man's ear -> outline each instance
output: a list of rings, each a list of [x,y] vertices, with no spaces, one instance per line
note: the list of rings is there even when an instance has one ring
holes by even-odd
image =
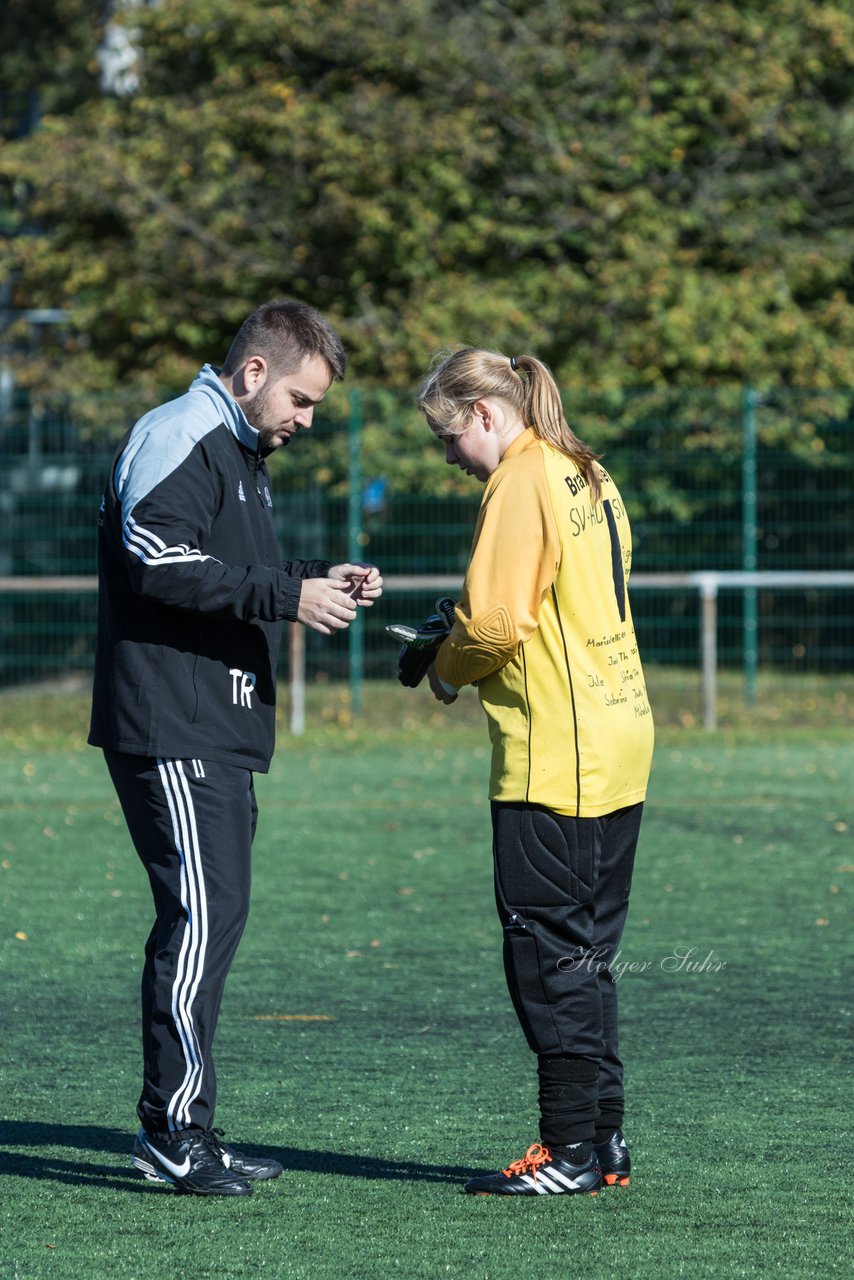
[[[268,365],[261,355],[254,355],[249,357],[236,376],[235,383],[242,384],[235,388],[238,395],[252,397],[265,384],[268,374]]]

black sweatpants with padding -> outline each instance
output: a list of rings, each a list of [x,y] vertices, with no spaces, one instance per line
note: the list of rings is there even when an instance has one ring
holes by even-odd
[[[257,819],[252,770],[196,759],[158,759],[105,751],[105,757],[135,848],[148,874],[157,915],[146,946],[141,986],[144,1081],[137,1112],[144,1127],[152,1133],[212,1127],[216,1100],[216,1083],[212,1047],[225,981],[244,928],[249,908],[252,846]]]
[[[543,1141],[568,1145],[592,1140],[621,1127],[624,1109],[623,1068],[619,1053],[617,986],[609,967],[619,946],[626,917],[643,804],[636,804],[597,818],[572,818],[533,804],[492,802],[496,902],[504,931],[504,961],[509,991],[526,1039],[540,1062],[541,1137]]]

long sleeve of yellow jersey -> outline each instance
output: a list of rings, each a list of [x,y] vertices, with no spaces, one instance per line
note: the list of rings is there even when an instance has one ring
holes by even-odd
[[[540,446],[530,428],[513,441],[488,482],[479,513],[461,599],[456,609],[456,622],[436,658],[436,672],[445,684],[456,688],[476,682],[504,666],[538,627],[541,601],[554,580],[560,556],[560,542]]]

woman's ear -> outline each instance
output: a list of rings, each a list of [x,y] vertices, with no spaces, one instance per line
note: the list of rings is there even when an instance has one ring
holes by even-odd
[[[482,399],[475,402],[472,407],[472,412],[475,418],[481,420],[484,430],[489,431],[495,429],[496,424],[494,408],[492,404],[486,399]]]

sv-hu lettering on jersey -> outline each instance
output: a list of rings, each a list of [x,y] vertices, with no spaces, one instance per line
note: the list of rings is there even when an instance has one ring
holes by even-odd
[[[578,537],[588,529],[603,522],[605,515],[603,503],[599,502],[594,506],[588,507],[577,505],[570,508],[569,517],[573,532],[572,537]],[[625,510],[620,499],[611,499],[611,508],[616,519],[622,519],[625,514]]]

